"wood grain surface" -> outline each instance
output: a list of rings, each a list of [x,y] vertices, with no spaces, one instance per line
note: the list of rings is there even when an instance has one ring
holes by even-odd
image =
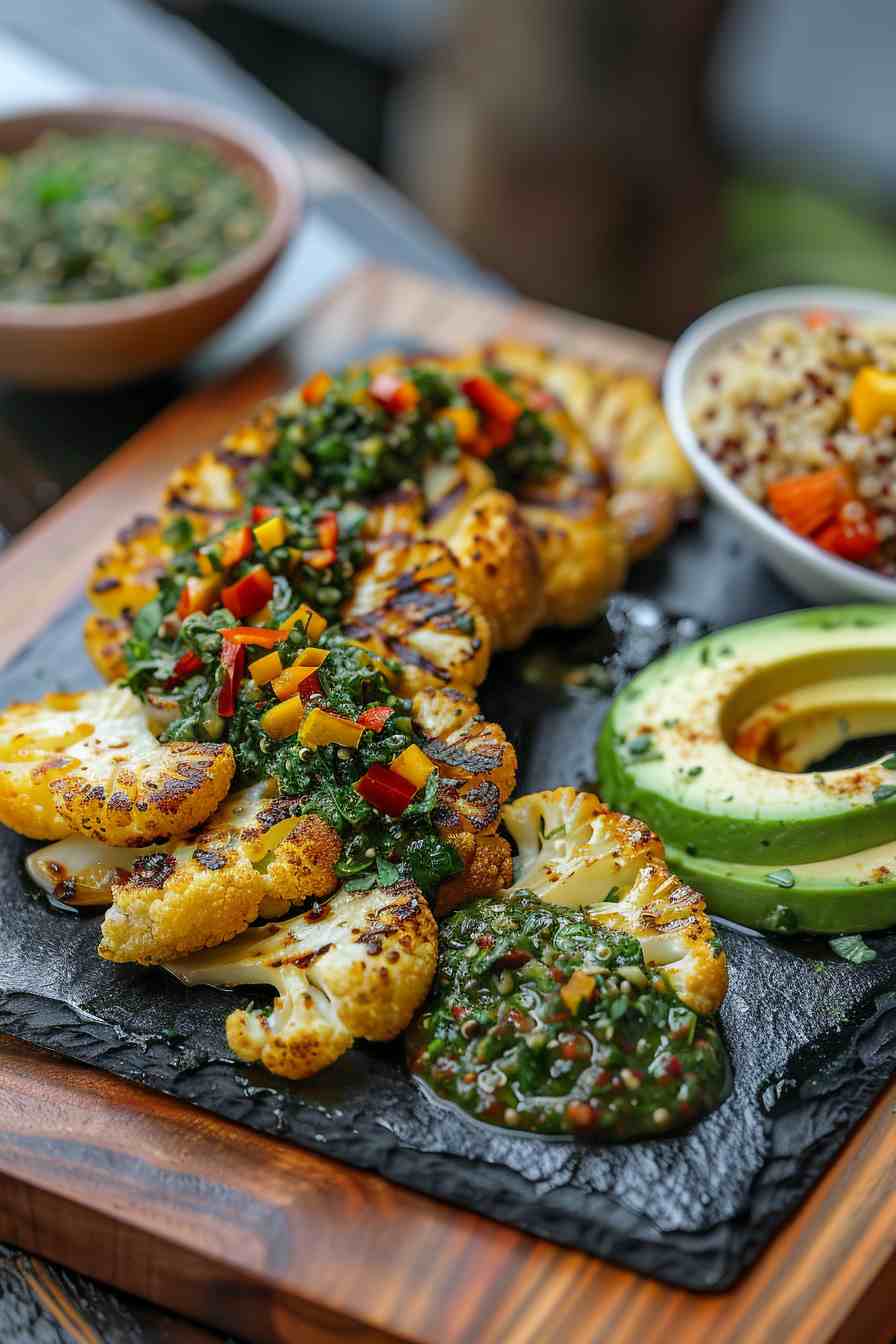
[[[254,1341],[413,1341],[417,1344],[585,1344],[664,1344],[668,1340],[735,1344],[889,1344],[896,1326],[896,1085],[881,1098],[816,1189],[744,1279],[726,1294],[697,1295],[670,1288],[435,1201],[87,1068],[0,1037],[0,1238],[235,1335]],[[211,441],[259,399],[311,368],[332,363],[373,335],[445,347],[507,334],[551,342],[597,359],[658,373],[664,352],[660,343],[540,307],[449,289],[399,272],[362,271],[309,314],[288,348],[264,358],[227,383],[200,392],[166,412],[54,507],[0,558],[7,657],[31,638],[79,591],[96,550],[136,511],[153,507],[170,467]]]

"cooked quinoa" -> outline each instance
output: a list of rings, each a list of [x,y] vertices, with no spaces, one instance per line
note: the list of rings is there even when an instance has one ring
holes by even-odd
[[[896,576],[896,428],[892,417],[883,418],[871,433],[860,433],[850,415],[850,393],[856,373],[869,365],[886,372],[896,372],[896,326],[879,321],[853,321],[833,314],[829,319],[771,318],[715,354],[698,376],[690,394],[688,411],[701,446],[750,497],[764,504],[769,485],[781,479],[844,463],[852,474],[857,495],[876,516],[881,552],[870,563],[882,572]]]

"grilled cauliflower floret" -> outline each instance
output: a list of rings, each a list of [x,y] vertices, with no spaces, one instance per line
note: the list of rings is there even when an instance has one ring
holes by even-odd
[[[460,583],[465,593],[475,600],[489,622],[494,650],[518,648],[528,638],[545,615],[545,591],[538,542],[514,497],[506,492],[493,489],[479,494],[463,515],[450,538],[450,545],[460,567]]]
[[[482,494],[494,488],[496,483],[494,474],[484,463],[468,454],[463,453],[455,460],[433,460],[424,465],[422,487],[426,508],[425,526],[427,535],[451,544],[455,531],[466,515],[468,509]]]
[[[132,623],[126,615],[112,618],[93,612],[87,617],[84,627],[84,640],[87,652],[95,668],[108,684],[127,676],[127,667],[124,654],[124,647],[132,632]]]
[[[382,548],[356,576],[354,591],[341,613],[344,633],[382,657],[397,659],[402,665],[400,693],[409,695],[424,686],[453,684],[474,687],[485,677],[491,648],[489,626],[474,602],[460,590],[458,563],[445,545],[435,541],[420,541]]]
[[[525,796],[504,807],[502,820],[519,848],[512,890],[529,890],[546,902],[586,908],[596,924],[628,933],[638,939],[647,963],[660,969],[684,1003],[701,1014],[716,1012],[728,987],[725,956],[713,943],[712,927],[700,895],[680,882],[665,866],[662,842],[640,822],[607,809],[594,795],[579,793],[569,787]]]
[[[126,611],[134,613],[155,595],[158,580],[172,551],[163,539],[159,520],[150,516],[139,516],[126,528],[119,532],[112,548],[97,558],[88,583],[87,595],[102,616],[115,619]]]
[[[534,380],[559,399],[585,433],[595,454],[606,464],[611,483],[610,513],[622,526],[633,561],[655,549],[669,536],[681,514],[689,512],[699,492],[696,478],[668,425],[654,383],[641,375],[627,374],[524,343],[501,341],[478,352],[478,357]]]
[[[509,886],[513,879],[513,859],[511,849],[505,838],[495,833],[475,834],[468,831],[439,828],[444,839],[451,843],[464,864],[462,872],[440,884],[434,900],[434,911],[439,919],[461,905]]]
[[[537,540],[544,580],[543,602],[546,623],[568,626],[584,624],[595,616],[609,595],[621,585],[625,578],[628,556],[622,528],[609,514],[605,493],[588,486],[577,486],[573,478],[564,476],[544,485],[528,488],[520,509]]]
[[[502,803],[512,792],[516,782],[517,760],[515,750],[498,724],[483,720],[477,701],[453,687],[440,690],[430,688],[417,693],[412,702],[412,718],[416,728],[427,739],[425,751],[436,764],[442,776],[468,784],[488,782],[494,785]]]
[[[0,714],[0,821],[33,838],[57,839],[73,831],[116,845],[142,845],[186,832],[206,819],[226,794],[235,770],[230,746],[191,742],[159,743],[148,729],[143,706],[129,690],[116,686],[97,691],[46,695],[40,702],[13,705]]]
[[[463,871],[440,885],[434,904],[440,916],[458,905],[508,885],[512,879],[512,860],[510,848],[504,837],[495,834],[500,816],[500,805],[512,792],[516,781],[517,755],[499,725],[483,720],[477,703],[462,691],[450,688],[443,690],[429,689],[419,692],[413,699],[412,713],[416,729],[426,738],[425,751],[437,766],[441,777],[433,819],[441,836],[454,847],[464,865]]]
[[[154,929],[178,929],[180,953],[215,944],[224,918],[242,919],[233,932],[246,926],[245,909],[255,909],[250,917],[274,918],[311,899],[325,899],[339,884],[333,868],[343,850],[340,837],[321,817],[300,815],[301,800],[271,796],[267,782],[231,795],[199,832],[188,839],[137,849],[105,845],[94,839],[73,835],[30,853],[25,865],[37,886],[76,906],[107,906],[114,900],[132,924],[127,929],[116,915],[110,923],[109,948],[121,953],[111,959],[130,960],[129,951],[138,950],[137,960],[154,961],[173,952],[151,954],[154,945],[163,946]],[[233,855],[249,861],[257,876],[252,879],[243,865],[229,862]],[[243,879],[240,892],[228,885],[237,868]],[[173,856],[174,865],[146,862],[158,856]],[[169,911],[177,906],[183,917],[179,926]],[[189,886],[196,899],[190,914],[190,898],[183,898]],[[209,895],[208,883],[224,888]],[[223,901],[232,899],[228,912]]]
[[[126,881],[113,886],[113,902],[104,919],[98,955],[114,962],[156,963],[230,940],[256,918],[264,889],[261,876],[241,850],[212,845],[207,848],[179,848],[173,852],[150,854],[138,859]]]
[[[296,1079],[310,1076],[339,1058],[357,1038],[389,1040],[405,1028],[430,987],[437,959],[437,931],[433,917],[416,885],[404,880],[388,888],[359,893],[339,892],[331,901],[284,922],[247,931],[226,947],[173,964],[168,968],[187,984],[237,985],[270,984],[278,991],[272,1010],[239,1009],[227,1019],[228,1045],[245,1062],[260,1062],[274,1073]]]

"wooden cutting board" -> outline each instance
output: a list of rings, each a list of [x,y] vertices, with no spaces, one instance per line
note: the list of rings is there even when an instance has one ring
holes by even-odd
[[[697,1295],[668,1287],[435,1201],[88,1068],[0,1037],[0,1238],[252,1342],[412,1341],[416,1344],[664,1344],[668,1339],[719,1344],[889,1344],[896,1330],[896,1084],[880,1099],[813,1193],[743,1280],[729,1293]],[[357,273],[308,313],[289,345],[166,411],[34,524],[0,559],[5,657],[11,657],[80,591],[93,556],[135,510],[153,508],[170,469],[219,435],[262,397],[376,337],[449,347],[503,335],[552,343],[594,359],[657,374],[666,352],[658,341],[536,305],[441,286],[419,276],[374,268]]]

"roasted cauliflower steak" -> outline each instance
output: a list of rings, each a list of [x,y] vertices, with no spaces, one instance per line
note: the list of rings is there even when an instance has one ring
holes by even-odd
[[[189,831],[209,817],[227,793],[235,770],[230,746],[197,742],[159,743],[148,727],[144,707],[128,688],[115,686],[77,693],[50,693],[38,702],[14,704],[0,713],[0,821],[30,838],[57,839],[73,831],[113,845],[141,846]]]
[[[485,677],[492,648],[489,624],[475,602],[461,590],[459,565],[449,548],[439,541],[414,541],[381,547],[356,575],[354,591],[342,611],[343,633],[382,658],[398,660],[402,666],[397,692],[407,696],[424,687],[451,685],[476,687]]]
[[[718,1010],[727,989],[726,957],[717,943],[700,894],[685,885],[666,868],[662,842],[640,822],[606,808],[597,797],[568,787],[523,796],[502,808],[503,822],[518,847],[513,890],[529,890],[546,902],[585,908],[596,925],[633,935],[641,945],[646,963],[660,972],[687,1006],[704,1015]]]
[[[387,888],[373,888],[365,892],[339,891],[333,898],[285,921],[249,930],[223,948],[172,963],[167,967],[187,985],[272,985],[278,994],[270,1011],[251,1007],[234,1011],[227,1018],[227,1040],[235,1055],[249,1063],[259,1062],[274,1073],[293,1079],[307,1078],[335,1061],[351,1047],[355,1038],[389,1040],[405,1028],[429,989],[437,961],[437,928],[425,900],[412,881],[403,880]]]

